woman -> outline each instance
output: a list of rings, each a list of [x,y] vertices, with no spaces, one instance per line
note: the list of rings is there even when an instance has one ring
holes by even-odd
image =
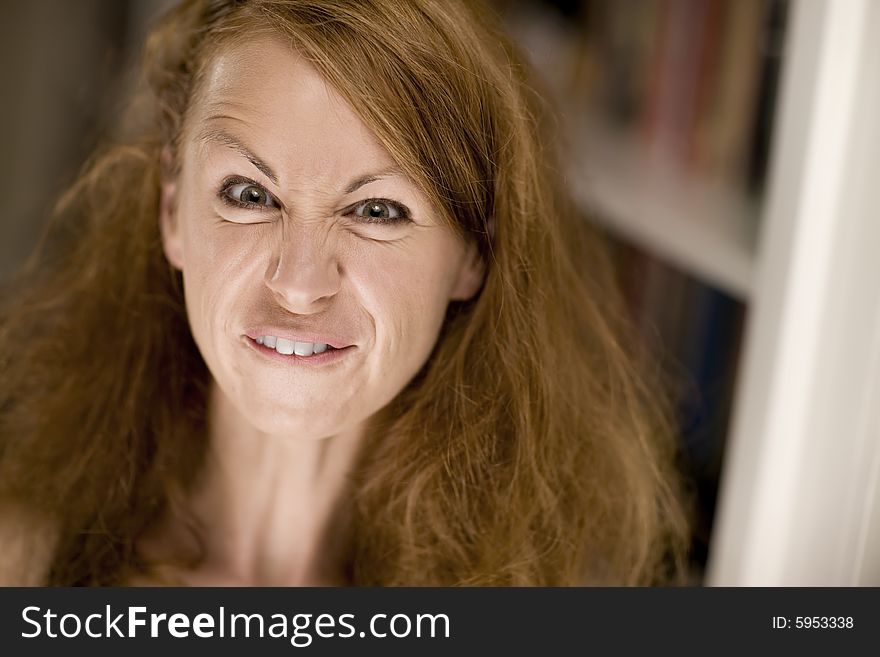
[[[495,585],[650,584],[682,581],[689,527],[673,462],[675,450],[661,396],[640,371],[598,240],[578,221],[558,174],[543,104],[527,83],[523,65],[489,15],[466,2],[426,0],[187,0],[170,12],[149,38],[144,60],[149,92],[133,102],[130,136],[96,156],[58,207],[53,238],[5,302],[0,339],[0,499],[5,500],[2,539],[11,555],[6,582],[106,585],[120,583],[246,584]]]

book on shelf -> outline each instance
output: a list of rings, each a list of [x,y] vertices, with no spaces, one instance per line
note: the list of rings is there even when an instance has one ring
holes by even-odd
[[[734,385],[746,311],[744,304],[670,266],[657,257],[619,240],[610,239],[619,283],[631,317],[663,370],[670,397],[675,400],[684,445],[695,470],[709,474],[716,468],[719,451],[723,443]]]
[[[691,146],[691,158],[698,169],[713,172],[729,179],[741,177],[745,168],[751,126],[748,119],[755,104],[759,85],[761,27],[764,20],[765,0],[726,0],[721,10],[724,27],[718,36],[713,74],[707,83],[709,87],[708,98],[694,128]]]
[[[760,193],[765,173],[780,67],[788,0],[648,0],[624,3],[614,0],[584,0],[578,4],[559,0],[535,1],[523,3],[501,3],[512,30],[530,54],[539,72],[553,82],[549,85],[561,95],[557,100],[574,129],[589,130],[598,123],[613,131],[628,130],[643,144],[643,156],[663,167],[674,167],[687,174],[723,180],[745,192]],[[587,125],[578,125],[578,115],[590,117]]]
[[[611,243],[619,280],[631,314],[651,352],[660,364],[668,394],[673,403],[683,467],[697,496],[693,552],[694,563],[705,566],[714,517],[717,491],[738,370],[738,364],[747,309],[741,302],[675,269],[656,257],[613,238]]]
[[[746,178],[747,189],[757,196],[763,192],[769,160],[769,154],[780,76],[783,63],[783,51],[788,12],[788,0],[765,0],[761,38],[761,50],[760,79],[756,105],[752,114],[752,127]]]

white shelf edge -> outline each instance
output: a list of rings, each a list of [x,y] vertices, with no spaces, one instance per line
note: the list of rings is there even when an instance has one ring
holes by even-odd
[[[591,129],[569,170],[569,182],[574,199],[588,217],[615,234],[744,302],[751,297],[756,264],[755,235],[759,220],[757,203],[727,183],[677,171],[675,166],[663,161],[649,160],[631,140],[616,138],[603,129]]]
[[[880,466],[877,406],[880,362],[877,358],[880,303],[876,285],[880,272],[876,251],[880,233],[876,209],[876,174],[880,165],[880,81],[875,74],[880,63],[880,4],[871,0],[814,0],[792,4],[780,98],[779,129],[774,133],[765,225],[761,240],[755,299],[751,305],[731,427],[727,443],[706,575],[708,586],[847,586],[880,584],[880,502],[877,497]]]

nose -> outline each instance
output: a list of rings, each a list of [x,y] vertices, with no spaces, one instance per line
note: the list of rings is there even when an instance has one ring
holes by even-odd
[[[330,236],[318,227],[302,225],[285,232],[266,272],[265,282],[280,305],[295,314],[308,314],[320,311],[327,302],[339,291],[341,282],[341,270]]]

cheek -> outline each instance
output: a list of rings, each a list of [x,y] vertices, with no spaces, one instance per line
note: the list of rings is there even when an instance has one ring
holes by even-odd
[[[222,221],[209,208],[194,204],[182,218],[184,227],[184,251],[185,267],[202,276],[212,275],[220,271],[224,273],[241,269],[243,265],[252,260],[256,245],[256,239],[261,233],[261,225],[247,226]]]
[[[210,348],[212,329],[222,327],[224,317],[230,317],[237,299],[253,286],[246,283],[260,272],[260,257],[265,248],[261,248],[261,227],[221,224],[209,213],[194,208],[187,214],[182,216],[184,223],[184,278],[187,310],[195,339],[202,349]]]
[[[421,248],[397,248],[389,244],[385,253],[377,252],[363,262],[353,274],[353,283],[375,323],[376,337],[379,347],[392,362],[424,361],[433,347],[444,318],[452,285],[450,264],[456,261],[457,252],[442,245],[427,244]]]

